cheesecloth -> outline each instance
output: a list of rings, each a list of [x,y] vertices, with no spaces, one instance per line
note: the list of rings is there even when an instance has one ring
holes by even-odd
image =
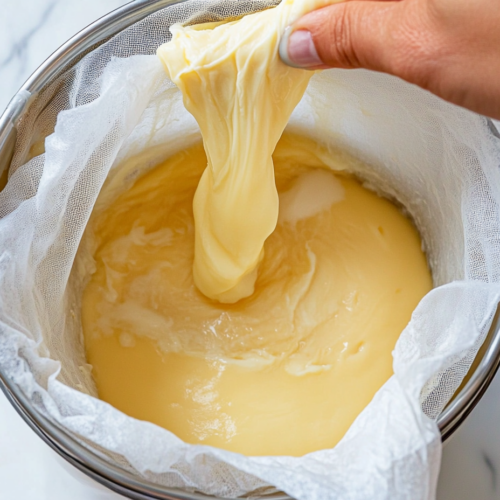
[[[34,408],[100,456],[152,482],[228,497],[281,490],[300,500],[357,499],[434,499],[442,446],[436,419],[464,377],[488,331],[500,298],[500,140],[492,135],[484,118],[449,104],[416,87],[389,76],[361,70],[331,70],[316,74],[290,121],[289,130],[310,136],[336,152],[344,151],[363,161],[353,165],[354,173],[373,188],[402,205],[420,230],[436,288],[422,299],[394,349],[394,375],[379,391],[335,448],[300,457],[249,457],[205,446],[187,444],[163,428],[128,417],[96,397],[96,392],[84,354],[80,317],[80,296],[93,265],[81,241],[92,210],[99,210],[142,173],[170,155],[200,139],[197,123],[183,108],[180,93],[166,77],[154,51],[170,38],[169,26],[175,22],[202,22],[235,16],[271,6],[273,1],[221,0],[190,0],[163,9],[135,24],[86,55],[76,66],[65,70],[37,96],[19,127],[17,144],[6,187],[0,195],[0,369],[26,394]]]

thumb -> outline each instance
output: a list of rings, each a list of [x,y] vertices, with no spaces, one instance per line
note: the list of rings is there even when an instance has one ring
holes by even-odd
[[[345,68],[364,68],[378,71],[391,72],[391,53],[396,53],[392,33],[398,9],[402,6],[399,1],[361,1],[355,0],[331,5],[305,15],[287,29],[280,43],[280,57],[287,65],[307,69],[325,69],[330,67]]]

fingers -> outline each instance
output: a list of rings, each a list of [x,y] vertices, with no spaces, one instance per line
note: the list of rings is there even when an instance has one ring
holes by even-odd
[[[364,68],[391,74],[424,88],[446,100],[491,117],[500,117],[500,95],[498,81],[500,70],[500,40],[498,0],[389,0],[348,0],[311,12],[304,16],[288,29],[280,42],[280,56],[285,63],[292,66],[314,70],[331,67],[344,68]]]
[[[280,45],[280,55],[283,61],[291,66],[309,69],[323,69],[328,67],[347,68],[357,68],[361,67],[378,71],[392,72],[391,50],[394,49],[395,40],[391,33],[396,27],[398,12],[402,3],[397,1],[349,1],[332,5],[312,12],[304,16],[286,31]]]

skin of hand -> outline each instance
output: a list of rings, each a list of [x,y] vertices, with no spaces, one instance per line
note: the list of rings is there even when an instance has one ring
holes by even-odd
[[[314,11],[302,17],[289,28],[281,41],[280,54],[284,62],[290,65],[309,69],[342,68],[364,68],[391,74],[424,88],[446,100],[492,118],[500,119],[500,0],[346,0]]]

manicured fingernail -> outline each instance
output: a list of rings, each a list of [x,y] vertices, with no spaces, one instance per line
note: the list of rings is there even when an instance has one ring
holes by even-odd
[[[292,31],[291,28],[287,28],[280,43],[279,52],[281,58],[285,64],[296,68],[309,69],[324,68],[325,66],[321,60],[316,50],[312,36],[309,31],[302,30]]]

